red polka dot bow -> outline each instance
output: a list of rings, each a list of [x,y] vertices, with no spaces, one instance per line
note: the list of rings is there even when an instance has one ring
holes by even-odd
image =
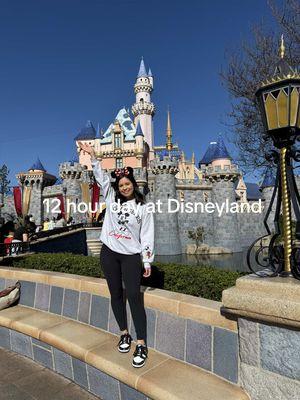
[[[128,171],[127,167],[119,169],[115,169],[114,174],[115,172],[116,177],[121,177],[128,176],[130,172]]]

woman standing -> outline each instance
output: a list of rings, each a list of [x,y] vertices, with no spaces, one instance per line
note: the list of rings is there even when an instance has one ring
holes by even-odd
[[[148,350],[146,342],[146,313],[141,300],[140,287],[143,268],[141,261],[141,254],[145,270],[143,277],[149,277],[151,273],[151,263],[154,258],[154,223],[152,213],[148,212],[145,203],[144,197],[139,190],[133,174],[133,169],[130,167],[114,170],[111,174],[115,181],[111,185],[109,175],[101,169],[100,162],[96,159],[94,149],[87,144],[79,143],[80,148],[91,156],[91,161],[95,178],[101,188],[106,204],[106,212],[100,238],[103,243],[100,256],[100,261],[110,291],[112,308],[119,327],[122,332],[118,345],[118,350],[123,353],[130,351],[132,338],[127,329],[126,308],[123,299],[122,279],[123,279],[137,336],[137,344],[133,356],[132,365],[137,368],[143,366],[148,355]]]

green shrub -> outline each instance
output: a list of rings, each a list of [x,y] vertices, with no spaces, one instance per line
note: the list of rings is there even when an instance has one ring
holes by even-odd
[[[142,277],[142,285],[188,294],[213,300],[220,301],[223,290],[235,285],[236,279],[246,274],[241,272],[228,271],[217,269],[211,266],[193,266],[173,264],[167,264],[155,262],[152,266],[152,272],[149,278]],[[16,259],[10,258],[6,264],[14,267],[43,270],[55,271],[74,274],[104,278],[103,272],[100,266],[99,258],[68,253],[39,253]]]
[[[20,258],[11,258],[5,262],[8,265],[19,268],[33,269],[49,271],[54,271],[89,276],[105,278],[99,264],[99,258],[91,257],[69,253],[38,253]]]

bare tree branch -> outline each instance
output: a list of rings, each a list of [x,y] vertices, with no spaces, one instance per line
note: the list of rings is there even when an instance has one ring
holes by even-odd
[[[255,93],[262,81],[273,74],[278,57],[280,33],[285,32],[286,59],[290,65],[294,67],[300,63],[300,4],[298,0],[285,0],[284,4],[281,9],[274,0],[269,0],[270,9],[278,24],[278,32],[267,31],[262,24],[252,27],[252,34],[253,38],[251,42],[242,42],[239,49],[230,53],[227,57],[227,68],[220,72],[220,77],[232,100],[228,115],[229,119],[228,126],[233,134],[233,142],[238,150],[238,161],[242,169],[252,172],[267,165],[265,155],[272,147],[271,141],[265,141],[262,134],[263,130],[260,113],[255,98]]]

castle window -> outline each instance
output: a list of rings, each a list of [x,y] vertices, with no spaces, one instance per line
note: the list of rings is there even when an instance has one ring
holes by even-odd
[[[116,158],[116,168],[122,168],[123,166],[123,159],[121,158]]]
[[[114,136],[114,144],[115,148],[121,148],[121,134],[119,133],[115,133]]]

